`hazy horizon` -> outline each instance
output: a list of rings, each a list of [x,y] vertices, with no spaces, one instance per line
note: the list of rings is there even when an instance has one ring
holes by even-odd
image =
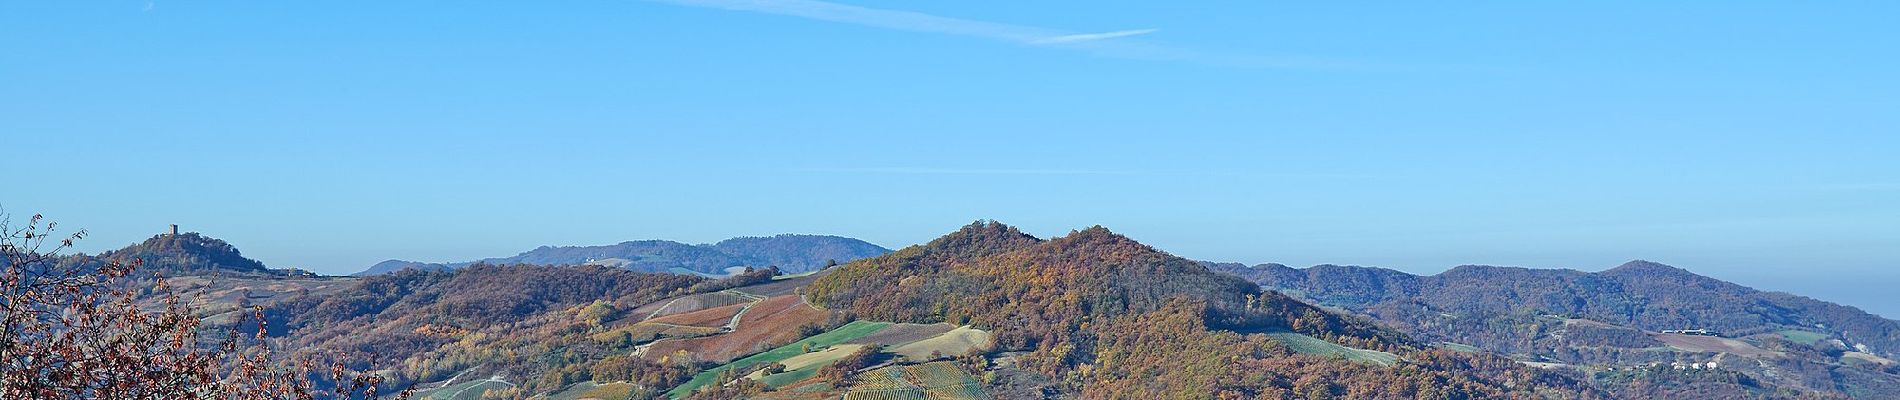
[[[1301,268],[1327,264],[1387,268],[1417,275],[1432,275],[1463,265],[1480,265],[1545,269],[1569,269],[1597,273],[1633,261],[1650,261],[1685,269],[1698,274],[1736,283],[1765,291],[1780,291],[1856,307],[1889,319],[1900,314],[1900,304],[1886,301],[1891,282],[1900,281],[1900,271],[1872,268],[1857,271],[1855,276],[1815,277],[1798,270],[1774,268],[1729,268],[1659,259],[1631,258],[1605,261],[1597,264],[1537,264],[1537,257],[1519,259],[1525,262],[1454,262],[1435,265],[1370,263],[1347,260],[1318,259],[1302,261],[1276,260],[1247,260],[1208,258],[1173,251],[1165,245],[1105,225],[1109,229],[1182,257],[1201,261],[1241,263],[1250,266],[1275,263]],[[737,235],[700,240],[684,240],[660,237],[634,237],[609,241],[526,244],[511,248],[497,248],[487,253],[436,258],[358,256],[362,263],[324,268],[255,254],[243,243],[217,234],[181,227],[181,232],[193,232],[232,242],[248,257],[259,260],[273,268],[296,267],[327,275],[350,275],[385,259],[424,262],[466,262],[487,258],[508,257],[542,246],[597,246],[637,240],[669,240],[691,244],[709,244],[732,237],[801,234],[840,236],[862,240],[893,250],[926,242],[931,238],[903,244],[878,242],[844,233],[786,232]],[[99,232],[89,232],[88,238],[77,242],[74,251],[94,254],[132,244],[150,235],[119,245],[107,245],[97,240]],[[1046,239],[1066,235],[1085,226],[1068,229],[1043,231],[1017,226],[1027,233]],[[953,231],[957,226],[951,225],[930,238]],[[66,229],[75,229],[70,224],[64,224]],[[1359,257],[1363,259],[1375,259],[1380,257]]]
[[[1722,3],[1386,4],[1372,10],[1350,4],[1106,4],[1081,12],[1066,4],[664,0],[546,4],[480,3],[29,2],[0,5],[0,141],[23,182],[0,194],[0,206],[17,217],[37,213],[94,234],[81,247],[94,252],[136,242],[172,224],[225,239],[270,265],[346,275],[383,259],[455,261],[508,255],[542,245],[587,245],[650,238],[702,243],[734,236],[805,233],[847,235],[891,248],[920,243],[978,218],[1001,220],[1045,237],[1099,224],[1183,257],[1216,261],[1357,264],[1430,274],[1462,263],[1601,270],[1638,258],[1768,290],[1782,290],[1900,316],[1889,294],[1900,282],[1900,112],[1900,54],[1888,50],[1900,4],[1771,6]]]

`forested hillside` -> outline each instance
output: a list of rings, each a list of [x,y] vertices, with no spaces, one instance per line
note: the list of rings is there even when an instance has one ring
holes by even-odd
[[[1779,292],[1765,292],[1699,275],[1677,268],[1645,261],[1635,261],[1601,272],[1481,266],[1461,266],[1434,276],[1417,276],[1387,269],[1325,265],[1298,270],[1273,263],[1244,268],[1233,264],[1211,264],[1216,270],[1236,274],[1267,287],[1294,291],[1324,303],[1365,310],[1380,315],[1398,316],[1404,305],[1415,304],[1453,313],[1505,316],[1533,312],[1570,316],[1655,331],[1678,329],[1711,329],[1732,337],[1791,329],[1824,331],[1853,344],[1865,344],[1877,354],[1892,356],[1900,349],[1900,323],[1845,306]]]
[[[274,272],[260,262],[244,257],[236,247],[224,241],[194,232],[176,234],[159,234],[141,242],[116,250],[106,252],[93,257],[78,255],[67,257],[67,262],[100,263],[111,260],[127,263],[138,262],[142,273],[163,273],[173,275],[218,273],[233,274],[270,274]]]
[[[1592,392],[1572,378],[1524,367],[1499,358],[1419,347],[1403,337],[1362,320],[1327,312],[1171,255],[1097,227],[1044,242],[998,222],[979,222],[928,243],[847,265],[813,283],[806,291],[814,303],[875,320],[966,323],[994,331],[998,351],[1029,371],[1057,378],[1064,386],[1092,398],[1229,397],[1260,398],[1331,397],[1472,398],[1526,396],[1591,397]],[[1293,331],[1349,346],[1401,354],[1404,361],[1390,367],[1296,354],[1283,342],[1263,333]]]
[[[1900,366],[1891,361],[1900,344],[1900,324],[1850,307],[1783,293],[1763,292],[1653,262],[1637,261],[1600,272],[1463,265],[1438,275],[1418,276],[1388,269],[1326,265],[1297,270],[1273,263],[1250,267],[1234,264],[1204,263],[1212,269],[1241,276],[1265,286],[1363,314],[1424,340],[1467,345],[1527,360],[1604,373],[1604,383],[1649,393],[1767,395],[1779,392],[1848,395],[1900,384]],[[1696,365],[1732,375],[1700,375],[1607,373],[1657,365]],[[1695,330],[1695,335],[1664,333]]]
[[[339,354],[352,361],[350,368],[386,368],[394,383],[421,383],[443,381],[458,375],[504,377],[515,387],[528,391],[556,389],[573,381],[576,371],[591,371],[597,362],[632,350],[632,342],[594,340],[589,335],[620,319],[630,317],[632,308],[670,296],[721,289],[715,281],[689,275],[637,272],[602,266],[478,265],[454,271],[405,271],[360,279],[356,286],[338,293],[293,298],[264,307],[274,337],[283,337],[284,344],[303,353]],[[651,372],[679,376],[688,372],[673,366],[643,365]]]

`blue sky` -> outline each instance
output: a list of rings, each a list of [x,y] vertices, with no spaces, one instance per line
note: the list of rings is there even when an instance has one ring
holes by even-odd
[[[1049,237],[1097,223],[1185,257],[1222,261],[1361,264],[1430,274],[1461,263],[1600,269],[1643,258],[1763,288],[1785,290],[1900,315],[1888,293],[1900,279],[1900,55],[1895,2],[1783,5],[1713,2],[1348,4],[1344,2],[854,2],[693,0],[537,2],[265,2],[161,1],[0,3],[0,157],[14,172],[0,202],[12,214],[40,213],[94,233],[81,249],[96,251],[135,242],[171,223],[224,238],[271,265],[346,274],[387,258],[441,261],[507,255],[542,244],[597,244],[652,237],[704,243],[732,236],[793,232],[848,235],[892,247],[918,243],[979,218],[994,218]]]

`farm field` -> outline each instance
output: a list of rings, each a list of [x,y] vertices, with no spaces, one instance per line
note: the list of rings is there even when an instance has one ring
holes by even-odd
[[[1808,345],[1813,345],[1829,337],[1825,334],[1799,330],[1783,330],[1775,333],[1786,340]]]
[[[945,356],[955,356],[964,354],[975,348],[988,345],[990,341],[990,333],[972,328],[968,326],[963,326],[945,332],[936,336],[902,345],[888,351],[913,360],[929,360],[931,354],[935,352]]]
[[[1872,354],[1855,351],[1848,351],[1843,353],[1841,358],[1843,362],[1852,364],[1852,360],[1873,364],[1882,365],[1891,365],[1896,363],[1895,361]]]
[[[1448,342],[1440,342],[1439,347],[1455,351],[1467,353],[1480,353],[1484,352],[1483,350],[1473,346],[1458,343]]]
[[[746,376],[746,378],[756,380],[772,388],[779,388],[814,376],[818,370],[865,347],[860,344],[839,344],[810,353],[800,354],[778,362],[786,366],[786,371],[770,375],[765,375],[760,371],[756,371]]]
[[[955,329],[953,325],[941,323],[935,324],[921,324],[897,323],[875,333],[854,340],[848,343],[861,344],[880,344],[893,347],[911,343],[935,337]]]
[[[747,267],[739,266],[733,267],[726,267],[723,274],[717,274],[709,273],[678,267],[671,267],[666,271],[676,274],[691,275],[695,275],[712,279],[718,279],[730,277],[744,272]]]
[[[645,323],[660,323],[677,325],[716,328],[724,327],[734,316],[748,304],[741,303],[676,314],[667,315],[646,320]]]
[[[1286,344],[1288,348],[1298,353],[1331,356],[1336,355],[1355,361],[1388,366],[1393,364],[1399,359],[1397,355],[1385,352],[1352,348],[1329,342],[1303,334],[1281,331],[1266,334]]]
[[[547,400],[618,400],[628,398],[634,386],[629,383],[619,382],[600,384],[589,382],[583,382],[572,385],[564,390],[540,398]]]
[[[898,367],[883,367],[864,372],[858,375],[859,382],[852,388],[868,390],[901,389],[909,388],[916,389],[921,393],[922,388],[906,379],[907,369]]]
[[[610,342],[621,339],[623,332],[631,337],[634,343],[645,343],[664,338],[689,338],[715,334],[719,332],[719,328],[707,327],[680,326],[656,323],[643,322],[592,335],[591,339],[602,342]]]
[[[925,394],[925,390],[918,388],[898,388],[894,389],[854,389],[843,396],[843,400],[930,400]]]
[[[514,386],[504,381],[490,379],[488,380],[474,380],[441,387],[418,391],[412,398],[426,400],[478,400],[484,391],[492,389],[506,389]]]
[[[758,300],[760,297],[731,291],[714,292],[690,295],[644,305],[633,310],[634,315],[639,316],[644,314],[643,319],[650,319],[669,315],[686,313],[719,307],[748,303]]]
[[[843,397],[848,400],[987,400],[993,398],[982,389],[976,380],[952,362],[933,362],[923,364],[904,366],[892,366],[875,369],[860,374],[861,382]]]
[[[1710,336],[1669,334],[1654,333],[1650,336],[1675,349],[1694,352],[1716,352],[1727,353],[1745,356],[1767,356],[1777,354],[1776,352],[1768,351],[1741,341],[1726,338]]]
[[[783,361],[802,354],[802,347],[808,343],[814,348],[823,348],[832,346],[873,333],[889,325],[889,323],[854,321],[831,331],[800,340],[763,352],[735,360],[729,363],[699,373],[686,383],[667,392],[668,397],[677,399],[703,386],[712,383],[722,371],[735,369],[744,369],[757,364]],[[720,337],[734,335],[727,334]],[[791,297],[796,302],[796,297]]]
[[[798,340],[800,326],[823,323],[830,312],[813,308],[794,295],[769,298],[756,304],[741,317],[738,326],[734,331],[715,335],[688,339],[668,339],[654,342],[645,355],[651,359],[683,350],[700,360],[722,363],[759,351],[759,346]]]
[[[796,294],[797,289],[806,285],[831,271],[827,269],[796,275],[775,277],[772,282],[764,283],[732,289],[734,291],[752,295],[768,297]]]

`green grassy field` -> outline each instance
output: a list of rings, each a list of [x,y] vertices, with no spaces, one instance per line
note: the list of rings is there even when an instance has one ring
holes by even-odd
[[[1382,365],[1391,365],[1397,361],[1399,357],[1395,354],[1377,351],[1350,348],[1302,334],[1290,332],[1275,332],[1266,334],[1287,344],[1288,348],[1298,353],[1331,356],[1339,356],[1349,360]]]
[[[1828,335],[1814,332],[1798,330],[1784,330],[1775,333],[1788,340],[1804,344],[1812,345],[1826,339]]]
[[[1479,353],[1483,352],[1482,350],[1473,346],[1450,342],[1439,342],[1439,347],[1455,351],[1467,353]]]
[[[851,344],[839,344],[825,349],[795,356],[778,362],[786,366],[787,370],[778,374],[766,375],[755,372],[746,377],[757,380],[771,388],[779,388],[814,376],[818,370],[863,348],[863,345]]]
[[[783,387],[813,377],[821,367],[814,367],[788,371],[762,377],[757,380],[769,387],[774,389]]]
[[[667,392],[668,398],[679,399],[705,385],[712,384],[721,372],[734,369],[743,369],[762,363],[778,362],[802,354],[803,345],[809,343],[813,349],[820,349],[871,334],[891,324],[883,322],[854,321],[836,329],[753,355],[738,359],[724,365],[707,370],[696,375],[686,383]]]

